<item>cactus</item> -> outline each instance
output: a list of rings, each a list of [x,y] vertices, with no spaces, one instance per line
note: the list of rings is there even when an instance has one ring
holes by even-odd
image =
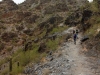
[[[12,70],[12,58],[10,58],[9,61],[9,72],[13,71]]]

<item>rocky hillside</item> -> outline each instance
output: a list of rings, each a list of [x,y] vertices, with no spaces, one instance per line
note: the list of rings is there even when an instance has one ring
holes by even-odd
[[[38,56],[39,58],[45,56],[45,54],[52,50],[56,50],[56,49],[60,43],[61,45],[62,40],[60,39],[63,37],[58,37],[58,34],[69,26],[74,25],[80,24],[80,23],[84,22],[83,16],[82,12],[83,12],[80,7],[83,6],[89,2],[86,0],[64,0],[27,0],[21,4],[18,5],[16,4],[11,0],[2,0],[4,1],[0,2],[0,24],[0,60],[3,60],[0,62],[0,66],[1,72],[0,70],[1,75],[7,75],[9,70],[8,67],[9,67],[8,65],[10,57],[12,58],[13,67],[17,67],[16,64],[18,61],[20,64],[20,69],[13,68],[12,74],[16,74],[23,71],[24,66],[28,65],[29,63],[35,61],[37,62],[41,59],[37,59]],[[35,56],[29,56],[30,52],[33,54],[30,54]],[[90,14],[89,18],[91,16]],[[86,12],[88,12],[87,10]],[[81,20],[82,18],[83,20]],[[87,18],[87,15],[86,16]],[[28,56],[30,57],[27,57]]]
[[[62,0],[64,1],[60,0],[56,1],[57,0],[27,0],[23,3],[19,5],[17,5],[11,0],[3,0],[0,4],[0,9],[1,7],[0,14],[1,12],[0,21],[0,27],[1,29],[0,34],[1,38],[0,39],[1,39],[1,43],[4,44],[2,48],[1,49],[0,48],[1,52],[5,50],[7,45],[7,47],[9,46],[11,47],[11,51],[12,51],[14,46],[17,47],[18,45],[18,47],[24,44],[22,43],[25,43],[25,40],[31,37],[37,38],[41,38],[38,36],[37,35],[41,34],[43,30],[46,30],[46,34],[43,36],[46,36],[53,28],[58,26],[59,24],[64,22],[64,20],[69,14],[70,13],[79,8],[79,6],[78,2],[83,3],[81,4],[85,4],[86,2],[85,0],[81,2],[77,0],[76,1],[66,0]],[[13,44],[11,43],[15,43],[15,45]],[[38,37],[35,37],[36,36]]]
[[[100,59],[99,57],[100,49],[100,9],[99,11],[100,5],[99,6],[100,1],[98,0],[94,0],[93,3],[92,2],[89,6],[89,10],[90,10],[92,14],[89,19],[85,21],[87,24],[88,26],[84,29],[86,29],[84,34],[88,36],[90,39],[86,42],[83,44],[87,44],[83,46],[85,47],[89,50],[85,53],[89,56],[96,57],[99,59]]]

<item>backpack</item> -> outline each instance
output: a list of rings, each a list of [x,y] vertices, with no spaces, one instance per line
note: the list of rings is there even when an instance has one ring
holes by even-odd
[[[76,30],[76,33],[78,33],[78,30]]]

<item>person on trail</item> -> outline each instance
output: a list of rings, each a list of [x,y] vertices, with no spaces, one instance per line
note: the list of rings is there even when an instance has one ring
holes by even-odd
[[[78,29],[76,29],[76,33],[78,36],[79,31],[78,33]]]
[[[74,33],[73,40],[74,40],[74,44],[76,44],[77,35],[78,34]]]
[[[75,30],[73,30],[73,34],[75,34]]]
[[[78,34],[79,32],[77,28],[76,30],[77,40],[78,38]]]

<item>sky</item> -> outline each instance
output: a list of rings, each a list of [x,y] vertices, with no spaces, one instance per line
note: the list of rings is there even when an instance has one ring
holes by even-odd
[[[92,2],[94,0],[89,0],[87,1]]]
[[[12,0],[17,4],[24,2],[26,0]],[[94,0],[89,0],[90,2]],[[0,0],[1,1],[3,0]]]
[[[17,4],[24,2],[26,0],[12,0]],[[0,0],[1,1],[3,0]]]
[[[26,0],[12,0],[17,4],[24,2]]]

